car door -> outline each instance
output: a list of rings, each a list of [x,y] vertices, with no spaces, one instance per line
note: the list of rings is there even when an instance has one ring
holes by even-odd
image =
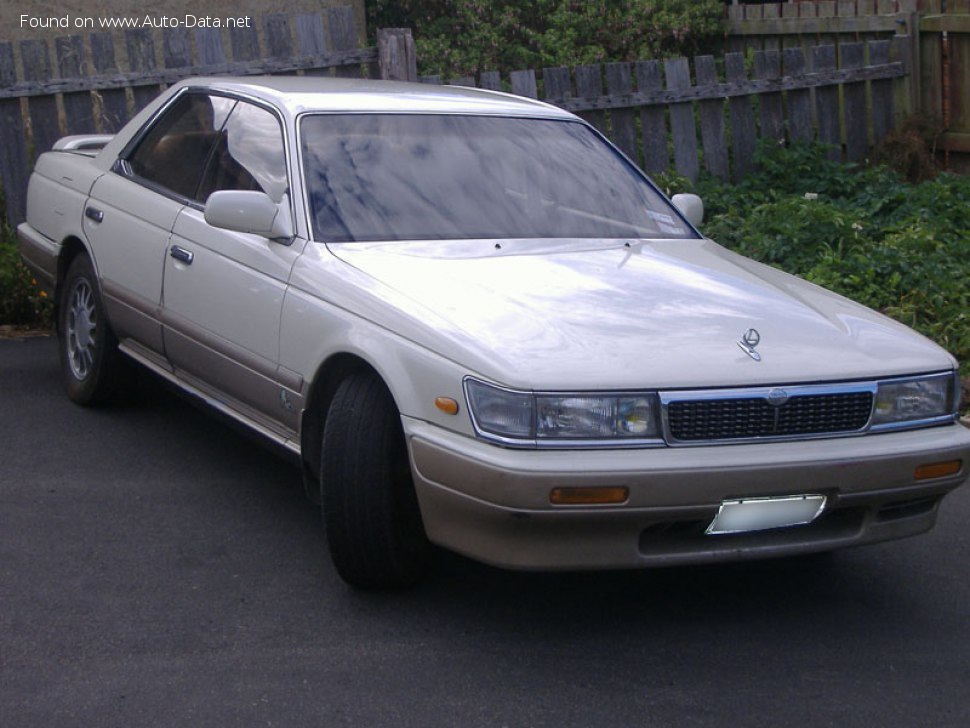
[[[297,414],[277,376],[281,311],[289,274],[306,241],[299,239],[279,240],[212,227],[205,221],[204,202],[212,192],[223,190],[253,190],[265,192],[289,216],[288,183],[284,140],[280,118],[271,110],[240,99],[227,119],[205,171],[195,200],[177,214],[166,259],[163,286],[163,327],[166,352],[177,373],[246,417],[283,434],[295,432]]]
[[[164,262],[171,231],[180,212],[195,195],[207,160],[221,128],[235,102],[230,99],[194,92],[186,92],[179,95],[156,116],[122,153],[110,173],[101,176],[93,186],[85,208],[84,231],[91,246],[101,280],[108,317],[119,339],[133,339],[161,355],[163,346],[160,311]]]

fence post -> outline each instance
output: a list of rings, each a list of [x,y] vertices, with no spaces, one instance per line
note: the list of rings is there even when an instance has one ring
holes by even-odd
[[[388,80],[410,81],[417,82],[416,50],[411,30],[407,28],[388,28],[378,30],[377,38],[378,46],[378,59],[381,79]]]

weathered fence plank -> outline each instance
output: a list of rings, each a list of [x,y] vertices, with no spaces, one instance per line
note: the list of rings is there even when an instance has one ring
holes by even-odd
[[[846,146],[846,153],[849,161],[861,161],[866,158],[868,147],[868,120],[866,102],[866,89],[864,83],[854,83],[843,86],[843,103]],[[864,67],[864,45],[860,43],[845,43],[840,46],[842,67],[852,69]]]
[[[732,135],[733,159],[732,169],[734,178],[741,178],[754,168],[754,157],[756,145],[756,135],[755,122],[749,97],[732,97],[729,102]],[[743,55],[739,53],[730,53],[725,56],[725,68],[727,81],[731,83],[744,83],[747,79]]]
[[[577,97],[587,99],[595,99],[603,96],[602,66],[598,65],[582,65],[575,69]],[[599,111],[589,111],[582,114],[591,124],[601,132],[605,132],[605,115]]]
[[[871,82],[871,111],[874,143],[879,145],[895,125],[894,100],[892,82],[887,80],[879,80]],[[881,64],[889,62],[890,41],[878,40],[880,41],[869,41],[868,45],[869,59],[869,64]]]
[[[5,200],[5,212],[7,221],[17,223],[25,217],[25,198],[28,175],[28,165],[24,124],[19,99],[0,99],[0,147],[3,151],[0,163],[0,182]],[[0,86],[14,85],[17,81],[17,77],[13,47],[10,42],[0,43]]]
[[[286,58],[293,55],[293,43],[290,28],[288,15],[281,13],[274,13],[264,16],[264,20],[267,45],[267,55],[271,58]]]
[[[359,43],[353,9],[350,5],[327,8],[327,19],[330,31],[331,47],[336,51],[352,51],[359,48]],[[349,66],[337,68],[335,72],[338,77],[359,78],[363,75],[360,67]]]
[[[531,69],[525,70],[512,71],[510,75],[511,93],[531,98],[538,98],[537,83],[535,71]]]
[[[782,97],[781,93],[767,93],[759,96],[760,106],[761,138],[784,143],[784,117]],[[767,50],[760,52],[756,52],[754,59],[755,77],[759,79],[772,80],[781,78],[780,53],[776,50]]]
[[[55,96],[37,98],[35,103],[30,103],[30,118],[35,157],[51,148],[59,135],[58,114]],[[29,82],[48,79],[53,75],[47,43],[42,40],[27,40],[20,43],[25,80]]]
[[[479,85],[482,89],[501,91],[501,76],[499,72],[491,71],[485,71],[480,74]]]
[[[818,137],[821,142],[830,145],[827,155],[831,160],[838,160],[841,156],[841,138],[838,87],[830,86],[816,89],[817,116],[819,129]],[[815,70],[822,71],[836,69],[836,51],[834,45],[825,45],[813,47],[813,59]]]
[[[670,109],[670,118],[674,149],[675,166],[678,172],[692,181],[696,181],[699,175],[699,164],[697,146],[697,137],[692,103],[673,104]],[[673,90],[683,89],[691,87],[690,70],[686,57],[667,60],[664,64],[667,88]]]
[[[156,68],[154,39],[150,29],[130,29],[125,32],[125,40],[129,67],[132,72],[150,75]],[[159,83],[135,85],[132,89],[135,109],[136,112],[152,101],[159,94]]]
[[[641,111],[641,123],[643,139],[644,161],[644,169],[649,173],[658,173],[666,171],[669,166],[669,158],[665,112],[662,106],[644,106]],[[663,87],[661,63],[657,61],[643,61],[636,64],[637,87],[640,93],[659,92]]]
[[[186,68],[192,66],[192,55],[188,31],[184,28],[168,28],[163,31],[163,65],[167,68]]]
[[[256,27],[252,25],[247,26],[236,26],[229,29],[230,44],[233,60],[237,62],[246,61],[252,61],[261,57],[258,35]]]
[[[219,66],[226,63],[226,58],[223,47],[221,29],[211,28],[199,28],[195,30],[195,38],[198,54],[199,64],[203,66]]]
[[[414,81],[417,79],[417,64],[415,43],[409,30],[399,29],[382,29],[378,31],[378,50],[380,77],[385,80]],[[468,85],[474,85],[473,78]]]
[[[62,100],[68,134],[90,133],[96,131],[92,98],[89,92],[64,93]],[[58,75],[62,78],[73,78],[85,75],[83,39],[79,34],[55,38],[55,46],[57,59]]]
[[[611,115],[611,139],[630,159],[636,159],[637,155],[635,115],[633,110],[628,108],[612,110]],[[632,93],[632,69],[630,63],[611,63],[606,65],[606,77],[607,93],[612,96],[620,96]]]
[[[810,89],[793,89],[787,93],[788,115],[788,132],[791,139],[797,141],[811,141],[814,136],[814,127],[812,118],[811,93]],[[805,74],[806,62],[805,51],[801,48],[789,48],[784,50],[784,76],[795,77]]]
[[[728,152],[724,119],[724,103],[722,99],[713,99],[699,102],[699,116],[705,169],[721,180],[727,180],[729,176]],[[719,82],[714,58],[710,56],[695,57],[695,72],[698,86],[714,85]]]
[[[123,86],[100,91],[97,95],[100,99],[100,124],[103,131],[107,133],[113,133],[119,130],[129,118],[126,92]],[[90,41],[92,52],[92,60],[96,74],[104,76],[118,72],[115,55],[113,36],[109,33],[98,33],[90,35]]]
[[[573,98],[571,77],[569,68],[563,67],[543,68],[543,82],[544,100],[558,104],[569,99]]]

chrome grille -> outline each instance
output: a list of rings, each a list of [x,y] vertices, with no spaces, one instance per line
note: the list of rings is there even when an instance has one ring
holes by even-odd
[[[874,395],[870,390],[849,392],[806,394],[791,396],[785,403],[778,406],[771,404],[766,396],[684,399],[677,399],[666,403],[667,432],[673,441],[687,442],[779,437],[779,438],[856,432],[863,429],[869,421]]]

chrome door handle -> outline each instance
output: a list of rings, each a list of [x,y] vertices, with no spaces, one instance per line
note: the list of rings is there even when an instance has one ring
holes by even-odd
[[[193,262],[194,257],[193,253],[177,245],[172,245],[170,249],[170,256],[175,259],[189,265]]]

